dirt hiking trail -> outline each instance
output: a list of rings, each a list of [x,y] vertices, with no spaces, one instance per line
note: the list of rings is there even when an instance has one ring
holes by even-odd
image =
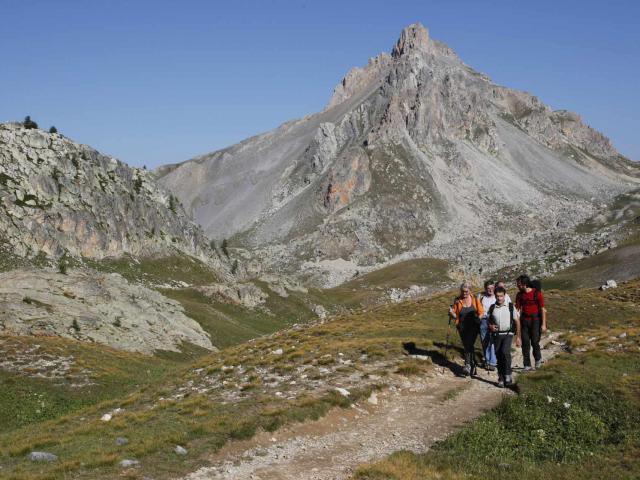
[[[231,442],[209,458],[212,466],[204,467],[186,476],[182,480],[338,480],[347,479],[358,466],[379,459],[398,450],[406,450],[422,453],[466,423],[499,404],[504,396],[515,394],[510,390],[496,387],[497,373],[478,369],[478,377],[473,379],[456,376],[450,369],[435,366],[430,375],[407,377],[395,375],[390,387],[374,394],[366,400],[353,405],[351,409],[335,409],[319,420],[285,427],[275,433],[261,432],[250,440]],[[556,332],[543,337],[543,359],[548,360],[561,351],[561,345],[556,341],[560,334]],[[514,377],[523,365],[519,347],[513,355]],[[450,352],[450,358],[458,355]]]

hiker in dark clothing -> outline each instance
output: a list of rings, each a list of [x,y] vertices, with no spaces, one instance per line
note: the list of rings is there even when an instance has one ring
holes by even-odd
[[[471,285],[465,281],[460,287],[460,294],[455,300],[449,310],[449,314],[454,320],[464,348],[464,355],[465,363],[463,371],[465,375],[475,375],[475,342],[479,334],[480,317],[484,314],[482,303],[471,292]]]
[[[489,327],[497,358],[498,380],[498,387],[512,386],[511,351],[512,340],[515,333],[516,341],[516,345],[520,347],[520,329],[519,314],[512,303],[506,301],[506,290],[502,287],[497,287],[495,291],[496,303],[491,306],[487,315]]]
[[[544,302],[542,292],[532,287],[530,278],[525,275],[521,275],[516,281],[519,292],[516,297],[516,307],[520,313],[523,362],[524,370],[528,371],[532,370],[530,355],[532,348],[535,362],[535,368],[539,368],[542,362],[542,358],[540,346],[540,338],[542,329],[546,330],[546,320],[543,316]]]

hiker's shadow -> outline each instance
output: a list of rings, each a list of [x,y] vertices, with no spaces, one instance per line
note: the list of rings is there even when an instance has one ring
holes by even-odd
[[[441,353],[440,349],[444,349],[445,345],[441,343],[435,343],[433,344],[437,349],[428,350],[417,347],[415,342],[404,342],[402,345],[405,351],[409,355],[417,355],[429,357],[434,364],[448,369],[457,376],[463,376],[463,368],[464,367],[448,359],[449,355],[446,357]],[[459,354],[463,354],[463,349],[458,347],[450,346],[449,349],[452,356],[457,352]]]

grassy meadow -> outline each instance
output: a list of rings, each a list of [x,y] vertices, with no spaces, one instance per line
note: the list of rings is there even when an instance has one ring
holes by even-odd
[[[551,291],[547,293],[551,328],[560,328],[566,331],[567,352],[546,364],[545,368],[518,380],[519,395],[504,400],[501,405],[435,446],[431,451],[421,455],[401,451],[375,464],[361,467],[353,476],[353,480],[414,480],[430,478],[447,480],[492,478],[550,479],[619,478],[640,478],[640,282],[636,280],[606,292],[590,289],[567,292]]]
[[[232,439],[251,437],[256,431],[272,431],[288,423],[318,418],[334,407],[347,407],[374,389],[383,388],[389,374],[426,375],[434,366],[408,358],[402,344],[412,341],[434,358],[442,354],[446,332],[446,310],[452,296],[450,292],[427,299],[358,309],[305,328],[294,328],[225,348],[219,352],[190,359],[150,378],[145,363],[135,364],[125,357],[118,368],[128,369],[131,383],[119,395],[96,397],[93,403],[5,429],[0,434],[0,463],[4,476],[17,479],[74,478],[110,478],[123,474],[129,478],[169,478],[206,464],[206,456]],[[613,462],[605,468],[627,468],[638,473],[633,454],[637,450],[635,416],[620,418],[620,424],[613,424],[612,410],[634,412],[639,390],[638,353],[640,282],[635,281],[604,293],[594,289],[547,292],[551,329],[564,329],[569,352],[551,363],[543,370],[520,381],[521,395],[471,425],[424,457],[401,453],[357,473],[359,479],[429,478],[433,471],[445,477],[459,471],[480,477],[496,467],[491,443],[462,454],[469,441],[480,447],[485,439],[509,433],[504,471],[526,475],[540,465],[552,476],[586,462]],[[59,456],[59,461],[50,464],[30,463],[26,457],[31,450],[47,450]],[[560,453],[543,442],[539,450],[531,425],[549,440],[565,439],[566,445]],[[531,409],[533,424],[524,426],[522,435],[515,419]],[[122,459],[137,459],[141,466],[125,470],[118,465]],[[345,398],[334,390],[334,385],[348,386],[352,396]],[[123,409],[109,422],[100,421],[101,416],[118,408]],[[185,457],[172,452],[178,443],[190,451]],[[571,418],[564,418],[563,402],[572,403]],[[576,448],[585,434],[590,436],[584,447]],[[117,445],[117,437],[126,437],[130,443]],[[454,351],[449,355],[460,355],[454,334]],[[163,360],[150,357],[160,370]],[[556,403],[543,403],[549,393]]]

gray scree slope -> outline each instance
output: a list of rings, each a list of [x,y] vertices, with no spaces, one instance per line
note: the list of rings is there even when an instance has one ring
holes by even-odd
[[[293,272],[315,271],[324,266],[364,268],[410,256],[431,255],[454,260],[464,254],[473,254],[474,267],[498,268],[522,258],[519,252],[544,248],[544,243],[560,241],[544,235],[568,235],[577,223],[592,215],[609,199],[639,183],[638,166],[620,155],[605,136],[584,124],[575,113],[551,110],[532,95],[496,85],[488,77],[465,65],[449,47],[432,39],[421,24],[405,27],[391,53],[372,58],[364,68],[353,68],[338,85],[324,110],[232,146],[182,163],[161,167],[156,171],[161,183],[173,191],[209,236],[219,239],[235,235],[233,244],[252,250],[252,255],[262,261],[266,269]],[[482,230],[489,212],[501,236],[491,238]],[[496,262],[489,250],[495,245],[505,245],[503,259]],[[537,232],[540,236],[522,242],[521,231]]]

